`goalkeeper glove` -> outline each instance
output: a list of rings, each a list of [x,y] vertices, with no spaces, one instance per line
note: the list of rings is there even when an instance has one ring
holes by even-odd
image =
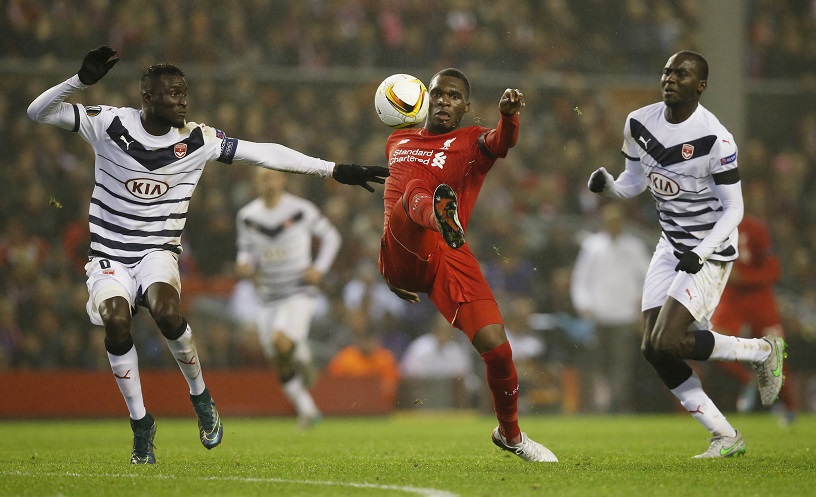
[[[374,188],[367,183],[372,182],[382,184],[385,182],[385,177],[389,176],[389,172],[388,168],[379,166],[362,166],[355,164],[336,164],[331,176],[338,182],[349,185],[359,185],[371,192],[374,192]]]
[[[683,271],[692,274],[697,274],[703,266],[703,261],[698,254],[692,251],[687,251],[681,255],[680,259],[674,270],[677,271]]]
[[[99,81],[119,60],[119,58],[110,58],[118,52],[107,46],[103,45],[89,52],[83,60],[82,65],[78,73],[79,78],[82,83],[86,85],[92,85]]]

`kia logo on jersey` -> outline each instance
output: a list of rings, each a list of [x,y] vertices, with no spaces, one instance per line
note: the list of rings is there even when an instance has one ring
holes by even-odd
[[[691,158],[692,158],[694,150],[694,146],[690,144],[684,144],[682,145],[681,154],[683,158],[683,159],[687,160]]]
[[[130,180],[125,183],[127,190],[136,197],[142,199],[154,199],[163,196],[169,190],[169,185],[162,181],[146,178],[136,178]]]
[[[186,155],[187,151],[187,144],[185,143],[177,143],[174,147],[174,154],[177,158],[181,159],[182,158]]]
[[[680,190],[678,183],[671,179],[659,173],[653,173],[649,176],[652,192],[661,196],[671,198],[676,196],[679,194]]]

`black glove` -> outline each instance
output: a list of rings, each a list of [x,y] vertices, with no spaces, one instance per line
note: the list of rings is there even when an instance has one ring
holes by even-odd
[[[88,85],[92,85],[99,81],[119,60],[119,58],[109,59],[118,52],[107,46],[104,45],[89,52],[83,60],[82,65],[78,73],[79,78],[82,83]]]
[[[604,190],[606,183],[606,178],[602,170],[599,169],[592,173],[591,177],[590,177],[588,186],[590,190],[595,193],[600,193]]]
[[[692,251],[687,251],[681,255],[680,259],[674,270],[677,271],[683,271],[692,274],[697,274],[703,266],[703,260],[699,256],[699,255]]]
[[[385,177],[389,176],[389,168],[378,166],[362,166],[355,164],[336,164],[332,176],[338,182],[349,185],[359,185],[371,192],[374,192],[374,188],[367,183],[368,181],[382,184],[385,182]]]

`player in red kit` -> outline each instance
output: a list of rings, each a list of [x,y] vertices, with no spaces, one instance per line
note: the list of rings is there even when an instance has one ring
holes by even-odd
[[[731,274],[718,306],[711,320],[714,328],[726,335],[741,336],[744,332],[754,339],[769,335],[784,337],[784,333],[779,316],[774,288],[781,275],[781,268],[779,260],[773,252],[770,234],[764,222],[755,216],[745,214],[739,226],[739,255],[734,263]],[[743,385],[753,385],[754,375],[740,363],[727,362],[718,364]],[[795,408],[794,400],[789,388],[784,384],[779,396],[786,411],[783,421],[788,422]],[[744,398],[737,407],[741,410],[750,410],[752,403]],[[783,373],[789,378],[788,368],[783,364]]]
[[[448,321],[466,334],[485,362],[487,379],[493,398],[498,424],[492,435],[494,444],[528,461],[539,462],[557,462],[557,458],[545,447],[529,439],[518,427],[518,380],[501,315],[493,295],[464,237],[473,208],[486,175],[498,159],[504,157],[517,140],[520,110],[526,104],[519,89],[505,89],[499,103],[500,118],[496,129],[474,126],[459,127],[463,117],[470,109],[470,86],[465,74],[450,67],[439,72],[431,79],[429,87],[429,111],[423,128],[398,130],[389,137],[386,146],[390,175],[385,184],[384,197],[385,216],[379,263],[379,270],[394,293],[410,302],[419,301],[418,293],[425,293]]]

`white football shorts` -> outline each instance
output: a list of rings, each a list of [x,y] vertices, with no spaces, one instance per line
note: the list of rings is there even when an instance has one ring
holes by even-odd
[[[663,306],[667,296],[671,296],[687,308],[696,321],[693,326],[699,329],[710,329],[710,319],[719,302],[730,274],[733,262],[706,261],[698,273],[692,274],[675,270],[678,260],[670,243],[661,237],[651,260],[644,283],[642,301],[642,311]]]
[[[257,318],[257,324],[259,339],[265,354],[270,358],[275,357],[275,351],[273,343],[273,339],[276,333],[282,333],[290,339],[295,345],[294,353],[295,359],[302,363],[307,364],[311,362],[311,353],[308,343],[308,336],[317,301],[315,297],[305,293],[300,293],[271,302],[264,302]]]
[[[181,281],[177,254],[169,251],[161,250],[149,253],[135,266],[131,268],[109,259],[98,257],[92,258],[85,266],[89,298],[86,309],[92,323],[96,325],[104,325],[98,311],[99,305],[107,299],[118,296],[125,298],[128,302],[132,313],[139,301],[137,301],[150,285],[157,282],[163,282],[173,286],[181,295]]]

